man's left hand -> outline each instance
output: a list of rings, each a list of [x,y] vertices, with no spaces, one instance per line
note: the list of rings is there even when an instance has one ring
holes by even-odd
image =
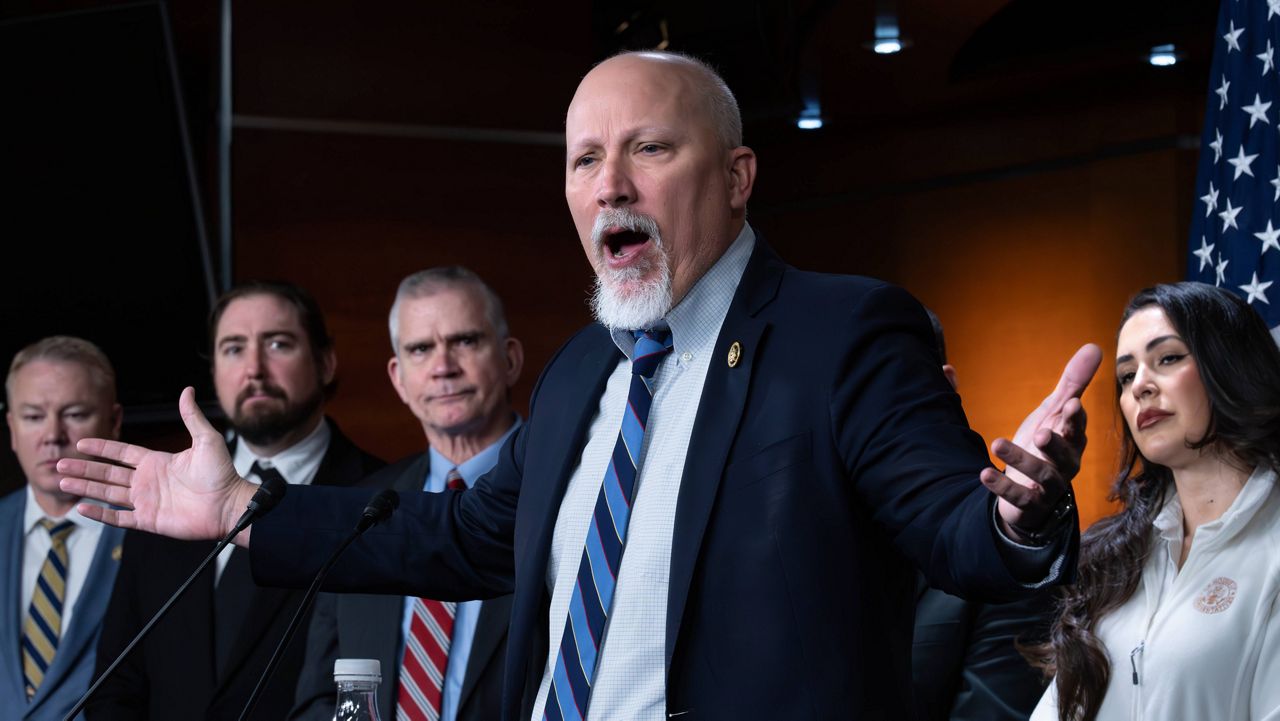
[[[1014,541],[1027,541],[1017,530],[1041,531],[1050,523],[1055,509],[1071,491],[1071,481],[1079,471],[1081,457],[1086,444],[1086,419],[1080,397],[1100,365],[1103,353],[1097,345],[1087,344],[1077,351],[1066,365],[1056,388],[1022,423],[1012,441],[1000,437],[991,444],[992,453],[1007,464],[1004,474],[991,467],[983,470],[980,477],[984,485],[999,497],[997,505],[1004,532]]]

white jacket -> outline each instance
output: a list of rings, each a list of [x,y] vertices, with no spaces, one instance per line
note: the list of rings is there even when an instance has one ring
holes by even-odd
[[[1098,714],[1097,721],[1280,721],[1280,492],[1274,470],[1257,469],[1221,518],[1200,526],[1181,571],[1175,566],[1182,542],[1182,507],[1174,492],[1153,523],[1156,536],[1136,593],[1121,607],[1102,620],[1097,632],[1113,662],[1109,686]],[[1032,721],[1057,721],[1056,684],[1051,684],[1031,717]]]

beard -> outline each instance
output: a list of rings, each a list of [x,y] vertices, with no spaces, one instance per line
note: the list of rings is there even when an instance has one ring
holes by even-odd
[[[672,306],[672,277],[669,260],[664,250],[656,221],[650,217],[625,208],[606,208],[596,216],[592,232],[592,244],[595,249],[597,274],[591,300],[592,312],[597,321],[609,329],[637,330],[651,328],[669,312]],[[609,268],[603,255],[610,252],[604,237],[605,231],[610,228],[621,228],[646,235],[652,243],[642,258],[628,268],[617,269]]]
[[[277,409],[265,409],[250,413],[244,411],[243,404],[251,389],[245,389],[236,400],[235,412],[231,420],[235,432],[249,443],[256,446],[270,446],[286,437],[311,417],[323,404],[323,389],[317,386],[312,393],[295,402],[291,402],[282,390],[270,385],[263,385],[259,391],[271,397],[285,401],[283,408]]]

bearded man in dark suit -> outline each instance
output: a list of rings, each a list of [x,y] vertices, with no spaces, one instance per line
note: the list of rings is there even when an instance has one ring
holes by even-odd
[[[265,474],[280,474],[290,485],[349,486],[384,465],[355,446],[324,413],[325,396],[335,377],[337,360],[319,305],[302,288],[286,283],[252,282],[239,285],[219,298],[210,317],[210,333],[215,391],[231,428],[226,448],[235,471],[256,481]],[[257,586],[251,577],[248,554],[228,546],[211,571],[207,571],[102,686],[86,709],[88,719],[237,720],[301,600],[302,592]],[[135,531],[126,534],[122,561],[98,648],[98,673],[104,670],[212,549],[208,542],[178,541]],[[288,714],[303,655],[303,638],[295,638],[258,704],[253,718],[279,719]]]

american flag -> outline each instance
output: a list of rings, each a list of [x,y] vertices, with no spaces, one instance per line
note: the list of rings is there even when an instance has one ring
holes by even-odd
[[[1262,314],[1270,328],[1280,326],[1280,240],[1280,142],[1280,74],[1276,64],[1280,57],[1280,0],[1222,0],[1217,29],[1196,185],[1197,203],[1192,222],[1187,277],[1235,290]]]

